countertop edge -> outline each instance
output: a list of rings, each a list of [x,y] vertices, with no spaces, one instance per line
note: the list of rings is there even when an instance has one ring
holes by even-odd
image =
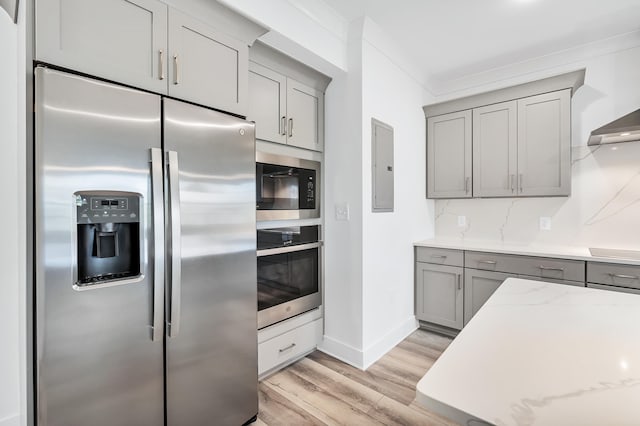
[[[592,256],[588,254],[569,253],[560,249],[555,249],[551,247],[542,246],[538,247],[524,247],[520,248],[512,246],[500,247],[499,243],[489,242],[484,246],[477,242],[471,244],[463,242],[430,240],[424,240],[413,242],[413,247],[426,247],[457,250],[505,254],[562,259],[627,265],[636,266],[640,266],[640,260],[630,259]],[[575,250],[583,250],[588,253],[587,248],[576,247]]]

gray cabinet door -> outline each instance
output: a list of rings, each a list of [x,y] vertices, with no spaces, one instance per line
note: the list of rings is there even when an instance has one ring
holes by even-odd
[[[97,1],[75,0],[47,0],[36,2],[36,60],[48,63],[163,94],[167,92],[166,72],[167,62],[167,5],[155,0],[107,0]]]
[[[287,82],[287,143],[290,145],[317,151],[323,151],[324,131],[324,95],[322,92],[289,78]]]
[[[473,113],[473,196],[478,197],[514,196],[516,191],[517,159],[517,101],[511,101],[474,109]]]
[[[427,198],[470,198],[472,194],[471,182],[472,174],[472,128],[471,124],[472,116],[471,110],[427,118]]]
[[[169,95],[178,98],[244,116],[247,112],[248,60],[248,46],[242,42],[219,32],[199,21],[174,9],[169,9]]]
[[[570,195],[571,173],[571,144],[570,89],[549,93],[518,100],[518,194],[522,196],[549,196]]]
[[[464,324],[466,325],[469,321],[489,298],[508,277],[513,277],[514,275],[510,274],[477,270],[465,268],[464,293]]]
[[[463,297],[462,282],[463,268],[438,265],[416,262],[416,319],[460,330],[463,325]]]
[[[286,144],[286,77],[270,69],[250,61],[249,66],[248,119],[256,122],[256,138],[267,141]]]

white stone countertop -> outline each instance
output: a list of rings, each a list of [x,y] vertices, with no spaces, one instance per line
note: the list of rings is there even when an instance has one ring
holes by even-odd
[[[595,256],[591,254],[589,248],[584,247],[535,245],[515,244],[509,244],[493,241],[469,240],[455,240],[434,238],[416,242],[413,244],[416,246],[487,252],[520,255],[579,260],[624,264],[629,265],[640,265],[640,251],[631,250],[625,248],[630,257],[615,257]]]
[[[640,295],[509,278],[498,289],[459,334],[417,385],[417,402],[461,424],[478,425],[640,425]]]

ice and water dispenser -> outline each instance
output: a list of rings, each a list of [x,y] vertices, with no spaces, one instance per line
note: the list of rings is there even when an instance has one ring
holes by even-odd
[[[141,276],[140,211],[141,198],[140,194],[128,192],[95,191],[93,192],[79,192],[75,193],[77,216],[77,265],[75,285],[80,288],[137,278]]]

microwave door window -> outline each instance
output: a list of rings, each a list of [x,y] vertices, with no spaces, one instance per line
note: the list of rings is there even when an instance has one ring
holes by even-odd
[[[262,310],[318,292],[318,248],[296,252],[258,257],[258,310]]]
[[[259,184],[257,188],[257,208],[260,210],[295,210],[299,208],[299,196],[300,192],[299,181],[299,173],[298,169],[284,166],[273,165],[269,164],[257,163],[256,170]]]

